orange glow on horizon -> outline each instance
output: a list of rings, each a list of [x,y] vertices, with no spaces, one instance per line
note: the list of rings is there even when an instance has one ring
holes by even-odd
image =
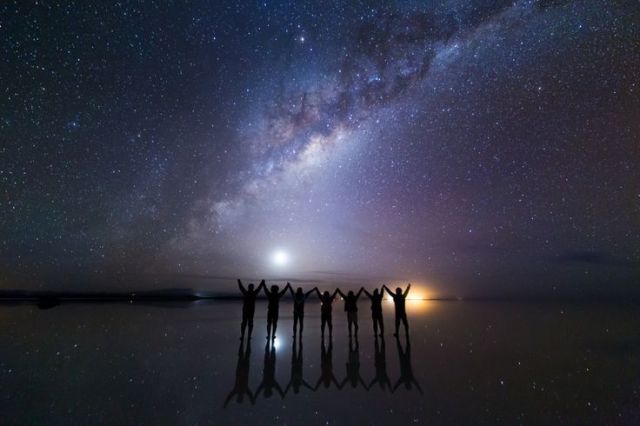
[[[405,305],[407,314],[423,314],[430,311],[435,307],[436,303],[429,299],[435,297],[435,293],[426,286],[418,283],[412,283],[410,291],[407,297]],[[394,292],[397,287],[399,287],[406,290],[406,284],[401,285],[388,285],[389,289]],[[386,300],[389,304],[393,305],[393,299],[387,294]]]

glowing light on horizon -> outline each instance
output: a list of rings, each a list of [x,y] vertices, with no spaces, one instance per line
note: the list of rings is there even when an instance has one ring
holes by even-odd
[[[411,289],[407,297],[405,305],[408,314],[422,314],[432,310],[436,306],[436,302],[429,299],[434,297],[434,293],[424,286],[424,285],[412,283]],[[393,300],[388,294],[385,300],[391,305],[393,305]],[[388,286],[394,292],[397,286]],[[405,289],[407,285],[399,285],[400,288]]]

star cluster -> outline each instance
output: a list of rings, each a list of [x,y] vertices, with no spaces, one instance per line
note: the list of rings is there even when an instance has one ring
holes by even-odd
[[[175,286],[223,289],[230,277],[261,277],[347,283],[364,283],[395,280],[421,283],[440,295],[630,294],[640,266],[640,29],[640,8],[631,1],[447,1],[433,2],[157,2],[6,2],[0,6],[0,232],[0,285],[5,288],[94,288]],[[274,268],[271,259],[280,250],[287,255],[287,267]]]

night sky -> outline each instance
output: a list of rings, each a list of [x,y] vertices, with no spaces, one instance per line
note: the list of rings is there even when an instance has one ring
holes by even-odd
[[[514,1],[358,2],[264,1],[231,2],[196,0],[187,2],[15,1],[0,4],[0,287],[6,289],[77,290],[187,288],[220,291],[233,290],[235,277],[278,279],[329,286],[412,281],[432,296],[636,296],[640,265],[640,4],[636,1]]]

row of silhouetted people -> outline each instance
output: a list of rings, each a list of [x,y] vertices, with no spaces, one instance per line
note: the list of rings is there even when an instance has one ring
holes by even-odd
[[[374,354],[375,375],[368,383],[361,377],[359,346],[357,339],[349,338],[349,350],[345,377],[341,380],[336,379],[333,369],[333,344],[330,338],[327,346],[324,339],[321,340],[321,346],[320,375],[314,385],[307,382],[303,374],[303,350],[302,339],[293,339],[292,347],[291,368],[290,380],[283,390],[276,378],[276,349],[273,340],[267,342],[265,348],[263,374],[262,379],[254,393],[249,387],[251,343],[248,339],[245,348],[243,339],[239,346],[235,382],[234,386],[224,402],[225,407],[235,397],[238,403],[242,403],[246,394],[253,405],[259,395],[263,394],[265,398],[270,398],[276,391],[282,399],[291,391],[297,395],[303,387],[315,392],[322,386],[327,389],[333,387],[339,391],[348,383],[353,388],[361,387],[368,391],[377,384],[383,392],[388,389],[393,393],[402,385],[409,391],[414,385],[422,394],[422,390],[414,375],[411,360],[411,346],[408,334],[404,348],[396,335],[396,340],[400,369],[400,376],[393,385],[387,372],[386,359],[386,350],[384,337],[375,335]]]
[[[405,306],[405,300],[409,292],[411,285],[410,283],[404,291],[398,287],[394,293],[384,284],[379,291],[377,288],[371,293],[362,287],[357,293],[350,291],[345,295],[338,287],[332,294],[328,291],[320,292],[317,287],[305,292],[299,287],[295,292],[289,282],[281,291],[278,285],[273,285],[268,289],[263,279],[257,288],[252,283],[245,288],[242,282],[238,278],[238,285],[243,297],[243,307],[241,329],[241,340],[245,335],[245,331],[248,326],[250,339],[252,332],[256,298],[263,290],[268,301],[267,314],[267,339],[274,339],[279,315],[279,301],[289,289],[293,299],[294,337],[298,332],[301,336],[303,330],[305,301],[310,295],[315,293],[321,302],[321,332],[323,337],[327,325],[331,337],[332,333],[332,305],[337,295],[341,296],[344,302],[344,309],[347,313],[349,335],[358,332],[357,302],[363,291],[369,297],[371,304],[371,313],[373,322],[374,334],[382,336],[384,332],[384,327],[382,309],[383,292],[385,291],[392,297],[395,307],[395,336],[397,336],[400,324],[404,325],[405,332],[408,336],[408,324]]]

